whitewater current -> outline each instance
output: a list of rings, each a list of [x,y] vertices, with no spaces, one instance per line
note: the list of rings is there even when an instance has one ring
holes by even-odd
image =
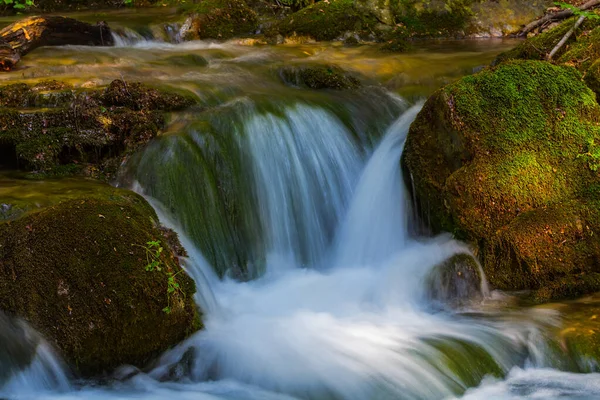
[[[134,186],[155,206],[163,223],[176,229],[189,253],[183,264],[198,285],[197,303],[202,310],[205,327],[143,371],[126,366],[115,372],[115,379],[105,383],[71,381],[65,368],[43,339],[36,341],[37,351],[33,364],[14,375],[0,390],[1,397],[20,399],[331,399],[576,399],[600,398],[600,376],[571,374],[552,369],[540,325],[551,324],[555,315],[549,310],[523,310],[521,318],[509,319],[490,313],[487,318],[442,308],[432,300],[427,287],[437,267],[456,254],[470,254],[468,247],[446,235],[433,238],[418,238],[409,234],[413,211],[399,167],[405,136],[421,105],[408,108],[390,127],[372,152],[362,153],[343,124],[330,112],[310,105],[291,105],[282,113],[251,114],[244,122],[239,145],[246,153],[256,215],[264,235],[265,264],[258,278],[244,282],[227,276],[220,278],[175,217],[140,184]],[[481,276],[481,296],[489,296]]]

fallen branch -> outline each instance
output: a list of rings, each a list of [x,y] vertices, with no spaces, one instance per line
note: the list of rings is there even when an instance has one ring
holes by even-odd
[[[47,46],[80,45],[103,46],[111,46],[115,44],[109,27],[103,22],[93,25],[69,18],[57,16],[35,16],[26,18],[10,25],[0,31],[0,67],[6,71],[11,70],[20,58],[38,47]]]
[[[568,40],[576,30],[584,21],[587,17],[584,15],[580,15],[580,16],[574,25],[563,37],[559,42],[552,50],[548,55],[546,58],[550,62],[554,56],[562,47]]]
[[[555,13],[550,13],[545,15],[541,18],[537,20],[532,22],[523,28],[517,35],[519,37],[525,37],[528,33],[541,26],[549,22],[559,21],[570,17],[574,15],[574,11],[570,9],[566,9]],[[590,0],[582,5],[579,9],[581,11],[585,11],[600,6],[600,0]]]

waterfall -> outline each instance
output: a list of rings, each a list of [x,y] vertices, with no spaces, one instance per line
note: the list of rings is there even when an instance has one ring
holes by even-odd
[[[421,108],[420,104],[406,111],[390,128],[362,174],[348,214],[338,236],[337,245],[336,265],[349,265],[380,264],[385,261],[405,245],[407,240],[407,223],[410,211],[409,205],[406,201],[406,191],[399,166],[399,162],[405,139],[411,123]]]
[[[24,322],[9,317],[0,312],[0,397],[12,398],[37,397],[41,391],[57,390],[66,392],[70,387],[69,381],[63,363],[50,346],[37,332]]]
[[[273,115],[255,115],[244,124],[246,134],[242,139],[252,165],[257,211],[265,235],[264,240],[268,257],[278,261],[266,263],[270,266],[278,268],[301,265],[315,266],[320,261],[328,247],[332,233],[346,210],[350,195],[362,163],[358,150],[351,140],[349,132],[336,117],[323,110],[299,105],[287,111],[288,117],[284,119]]]
[[[165,379],[176,365],[193,361],[186,376],[193,381],[241,382],[250,386],[302,398],[364,399],[369,398],[442,398],[461,393],[481,380],[486,374],[501,375],[515,365],[522,365],[536,345],[537,320],[548,318],[548,314],[530,315],[525,322],[472,320],[465,316],[429,313],[424,303],[427,276],[432,269],[453,255],[468,252],[465,246],[446,236],[418,241],[408,239],[407,215],[410,206],[398,171],[404,136],[421,106],[415,106],[402,115],[390,128],[365,165],[346,138],[351,134],[322,110],[306,107],[287,109],[285,118],[268,114],[250,116],[244,124],[245,134],[238,136],[249,162],[261,229],[265,231],[269,250],[284,256],[268,257],[265,276],[244,283],[230,278],[211,281],[218,312],[206,312],[205,329],[164,355],[150,376],[158,380]],[[320,259],[325,268],[305,268],[302,252],[309,249],[309,259]],[[338,231],[336,242],[327,242],[328,224]],[[207,267],[189,264],[192,276],[199,275],[193,269]],[[342,165],[349,173],[336,171]]]

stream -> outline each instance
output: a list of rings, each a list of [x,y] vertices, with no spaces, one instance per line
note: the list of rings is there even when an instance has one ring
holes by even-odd
[[[489,64],[497,54],[515,45],[515,41],[422,42],[408,54],[382,53],[374,46],[349,47],[333,44],[254,46],[246,41],[166,43],[128,29],[146,23],[154,15],[132,22],[128,13],[103,18],[123,29],[115,48],[64,47],[39,49],[25,57],[21,69],[0,76],[0,84],[58,79],[82,88],[105,85],[116,79],[145,82],[179,91],[191,92],[201,100],[198,108],[170,115],[167,131],[123,165],[115,185],[131,188],[149,199],[165,225],[175,228],[190,256],[183,263],[199,288],[195,299],[202,311],[205,327],[142,371],[125,365],[109,379],[90,381],[74,379],[53,348],[23,323],[2,324],[8,328],[0,336],[37,350],[30,366],[7,365],[13,376],[0,389],[0,397],[12,399],[315,399],[600,399],[600,374],[573,373],[553,347],[553,332],[562,326],[558,307],[519,307],[510,295],[489,290],[484,277],[470,283],[476,289],[450,295],[440,288],[438,266],[452,256],[471,253],[469,248],[447,235],[424,237],[399,165],[405,137],[426,96],[442,85]],[[284,84],[278,72],[281,65],[332,64],[363,74],[363,88],[349,91],[312,91]]]

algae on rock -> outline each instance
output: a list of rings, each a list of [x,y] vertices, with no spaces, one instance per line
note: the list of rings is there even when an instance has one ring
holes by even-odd
[[[69,200],[59,199],[57,203],[37,210],[32,209],[11,221],[0,223],[0,309],[24,319],[57,348],[76,372],[85,376],[100,374],[124,364],[142,366],[201,327],[201,323],[193,299],[195,284],[181,269],[177,258],[166,245],[167,239],[156,224],[157,218],[153,210],[143,198],[131,192],[92,182],[94,195],[74,192]],[[168,295],[167,274],[146,271],[147,260],[144,247],[148,241],[158,241],[166,243],[160,259],[163,270],[178,273],[176,279],[182,290]],[[0,197],[0,202],[4,204],[12,202],[10,198]],[[166,306],[172,307],[169,314],[162,311]]]
[[[120,159],[155,137],[165,123],[163,112],[184,109],[195,103],[193,97],[161,91],[136,83],[128,83],[118,80],[101,90],[75,90],[65,84],[54,81],[44,82],[30,87],[24,84],[14,84],[0,88],[0,135],[0,152],[15,165],[6,165],[5,168],[32,170],[48,173],[60,166],[89,163],[109,177],[116,172]]]
[[[411,174],[422,212],[427,214],[435,231],[448,231],[477,245],[486,276],[495,287],[508,290],[539,289],[540,300],[574,296],[600,289],[600,281],[596,278],[600,272],[600,203],[593,194],[600,183],[594,157],[596,145],[600,140],[600,106],[575,69],[537,61],[513,61],[465,78],[438,91],[429,99],[410,129],[402,163]],[[576,285],[556,286],[552,283],[562,279],[577,281]]]

